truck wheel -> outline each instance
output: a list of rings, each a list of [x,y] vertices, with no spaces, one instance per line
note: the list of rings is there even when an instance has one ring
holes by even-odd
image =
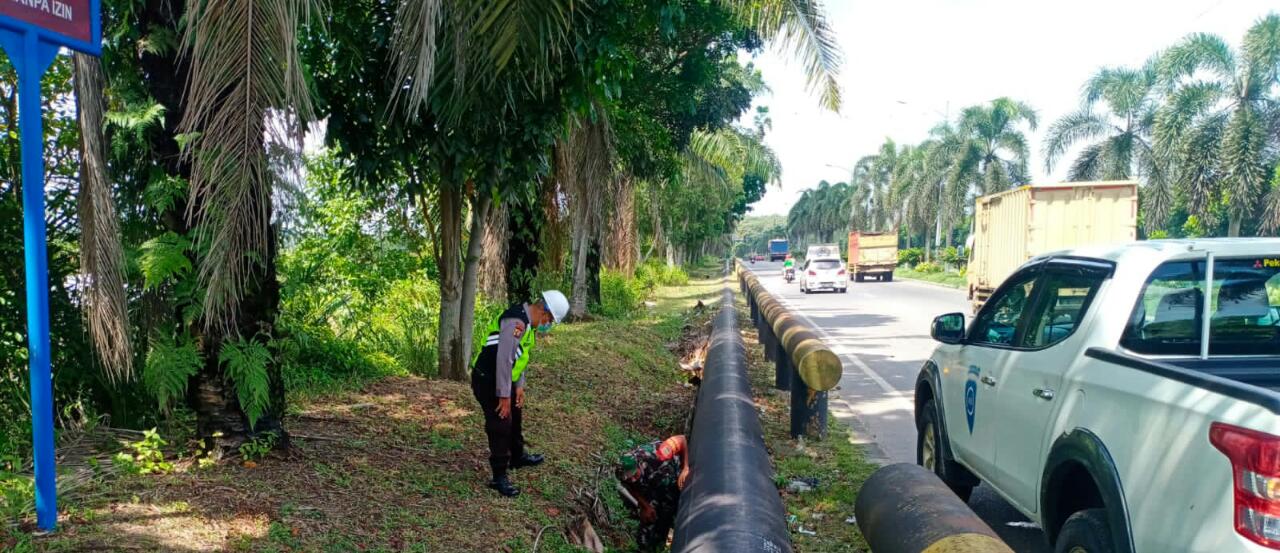
[[[1055,553],[1112,553],[1114,550],[1111,532],[1108,523],[1105,509],[1089,509],[1082,511],[1076,512],[1067,519],[1058,537],[1055,549]]]
[[[858,282],[864,282],[865,278],[865,274],[859,273],[855,275],[855,281]]]
[[[893,279],[893,273],[891,272],[885,274],[883,280],[887,282],[891,282]]]
[[[939,423],[939,414],[934,400],[929,400],[923,407],[917,423],[917,463],[935,474],[963,501],[967,502],[972,492],[974,486],[966,481],[959,478],[958,471],[959,467],[955,467],[943,458],[943,445],[945,436]]]

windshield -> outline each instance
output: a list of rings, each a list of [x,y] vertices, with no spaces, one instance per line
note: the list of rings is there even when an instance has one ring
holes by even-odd
[[[1247,355],[1280,354],[1280,311],[1280,258],[1216,259],[1210,299],[1210,354]],[[1189,355],[1199,354],[1204,300],[1205,260],[1166,263],[1158,268],[1149,279],[1130,317],[1122,342],[1123,346],[1138,353]]]
[[[815,260],[812,267],[818,270],[834,270],[840,268],[841,263],[837,260]]]

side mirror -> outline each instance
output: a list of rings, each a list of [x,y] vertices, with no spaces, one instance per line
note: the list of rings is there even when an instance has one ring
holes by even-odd
[[[965,316],[961,313],[950,313],[936,317],[933,322],[931,332],[931,337],[935,340],[947,344],[958,344],[964,341],[965,333]]]

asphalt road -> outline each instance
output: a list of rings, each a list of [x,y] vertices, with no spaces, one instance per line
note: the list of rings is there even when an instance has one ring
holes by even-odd
[[[828,346],[843,359],[845,371],[838,390],[830,399],[830,409],[835,416],[850,425],[875,460],[882,463],[915,462],[916,432],[913,417],[913,391],[915,379],[923,363],[931,354],[935,345],[929,335],[930,323],[936,315],[952,312],[969,313],[969,303],[961,291],[925,283],[907,281],[850,283],[848,293],[820,293],[805,295],[800,292],[798,282],[786,284],[781,276],[781,263],[757,262],[750,267],[771,292],[807,317],[813,325],[825,331]],[[1018,553],[1039,553],[1051,551],[1042,532],[986,485],[975,490],[968,504]]]

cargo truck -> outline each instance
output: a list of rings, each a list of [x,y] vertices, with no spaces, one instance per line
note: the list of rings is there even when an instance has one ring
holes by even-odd
[[[789,244],[787,239],[773,239],[769,241],[768,249],[769,261],[784,261],[789,253]]]
[[[1137,183],[1132,181],[1103,181],[1024,186],[1011,190],[977,198],[970,240],[971,244],[967,272],[968,296],[976,313],[995,289],[1016,269],[1035,256],[1054,251],[1096,245],[1124,243],[1136,240],[1137,198]]]
[[[897,230],[883,233],[854,231],[849,234],[847,262],[849,273],[856,282],[863,282],[868,277],[874,277],[882,281],[891,281],[897,264],[898,250],[898,235]]]

